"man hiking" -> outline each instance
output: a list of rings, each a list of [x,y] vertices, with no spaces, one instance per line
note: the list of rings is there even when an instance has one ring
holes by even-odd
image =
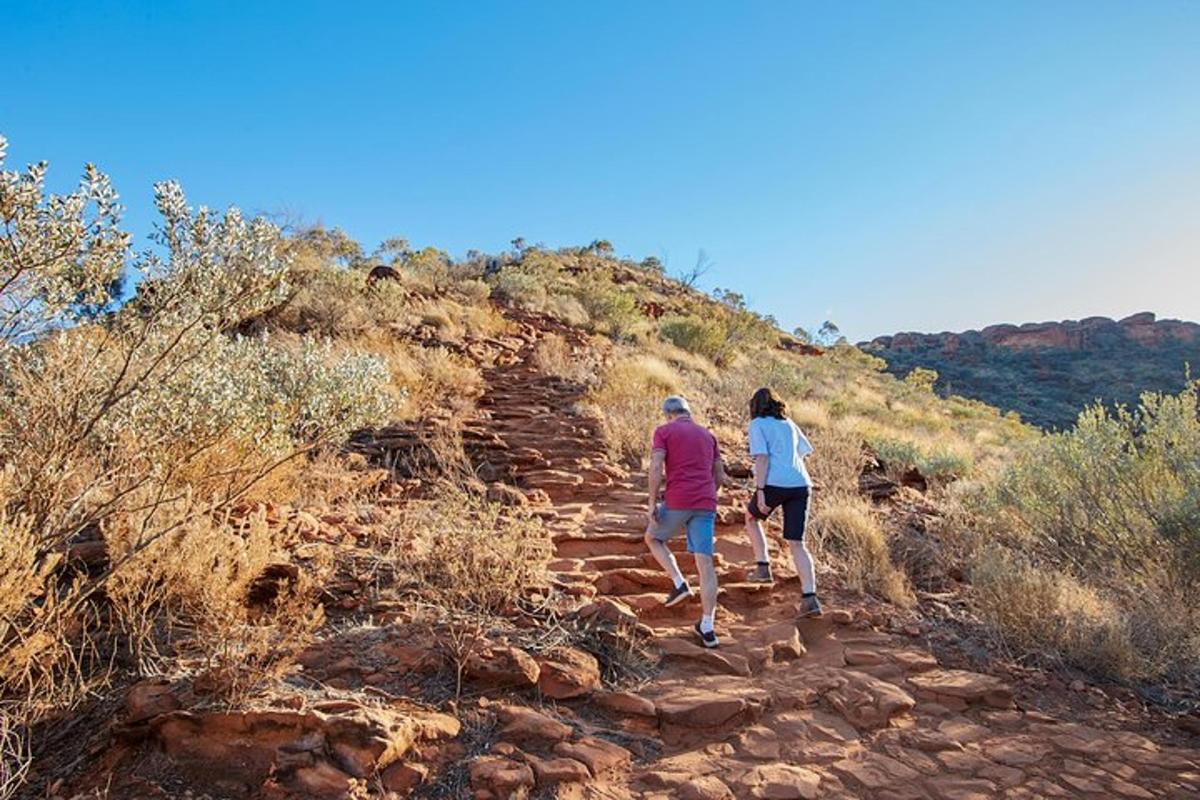
[[[717,579],[713,562],[717,488],[725,480],[716,436],[693,420],[686,398],[671,395],[662,402],[662,410],[668,421],[654,431],[648,481],[648,524],[645,540],[654,558],[673,580],[674,589],[666,596],[665,605],[672,606],[691,598],[692,592],[666,542],[682,530],[686,530],[687,548],[694,558],[699,575],[703,616],[694,628],[704,647],[713,648],[719,644],[714,628],[717,593]],[[659,502],[659,492],[665,472],[666,487],[664,502]]]

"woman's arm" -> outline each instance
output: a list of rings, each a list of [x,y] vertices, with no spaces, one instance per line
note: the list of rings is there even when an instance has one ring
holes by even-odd
[[[766,509],[766,503],[764,493],[764,488],[767,484],[769,461],[769,455],[765,454],[754,455],[754,465],[753,469],[754,477],[756,503],[760,509]]]

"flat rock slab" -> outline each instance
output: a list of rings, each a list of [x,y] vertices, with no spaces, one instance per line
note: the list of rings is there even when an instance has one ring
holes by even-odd
[[[705,674],[750,676],[750,669],[748,661],[744,656],[735,653],[705,648],[700,645],[678,638],[669,638],[661,641],[660,646],[663,653],[663,661],[668,664],[684,664],[692,666]]]
[[[862,672],[850,670],[835,670],[829,677],[831,685],[824,692],[823,698],[850,723],[859,729],[874,729],[887,727],[895,716],[907,713],[915,706],[915,700],[900,687]]]
[[[719,681],[697,681],[659,698],[655,702],[660,721],[665,724],[690,728],[717,729],[736,727],[754,720],[760,715],[770,702],[770,694],[764,690],[747,685],[741,680],[720,679]]]
[[[820,795],[819,787],[821,779],[817,773],[804,768],[783,763],[775,763],[755,767],[741,777],[736,784],[736,797],[749,797],[758,800],[816,800]]]
[[[974,672],[960,670],[936,669],[909,676],[908,681],[924,699],[930,699],[952,708],[977,703],[999,708],[1010,708],[1013,704],[1013,694],[1008,684],[996,677]]]

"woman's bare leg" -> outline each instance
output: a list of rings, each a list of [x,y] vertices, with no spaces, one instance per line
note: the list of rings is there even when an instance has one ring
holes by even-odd
[[[816,592],[815,575],[815,570],[812,557],[804,541],[788,540],[796,569],[801,581],[802,593],[807,594],[812,594]]]
[[[768,548],[761,522],[747,512],[745,515],[745,527],[747,535],[754,551],[756,562],[761,563],[769,563]]]

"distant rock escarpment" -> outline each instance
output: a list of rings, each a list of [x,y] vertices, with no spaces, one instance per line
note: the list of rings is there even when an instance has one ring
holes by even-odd
[[[889,371],[901,376],[920,366],[938,371],[937,391],[979,399],[1002,408],[1019,412],[1028,421],[1054,429],[1071,425],[1081,409],[1096,401],[1131,404],[1145,391],[1177,391],[1184,385],[1189,365],[1200,366],[1200,323],[1159,318],[1147,311],[1117,320],[1103,317],[1040,323],[990,325],[980,330],[934,333],[903,332],[862,343],[858,346],[885,359]]]
[[[881,336],[859,346],[867,349],[908,350],[935,347],[950,355],[963,347],[984,345],[1014,349],[1037,349],[1058,348],[1078,351],[1105,346],[1124,340],[1150,347],[1159,347],[1172,344],[1194,344],[1200,341],[1200,324],[1170,319],[1158,320],[1153,312],[1143,312],[1117,320],[1099,316],[1058,322],[1025,323],[1021,325],[1001,324],[959,333],[948,332],[932,333],[901,332],[891,336]]]

